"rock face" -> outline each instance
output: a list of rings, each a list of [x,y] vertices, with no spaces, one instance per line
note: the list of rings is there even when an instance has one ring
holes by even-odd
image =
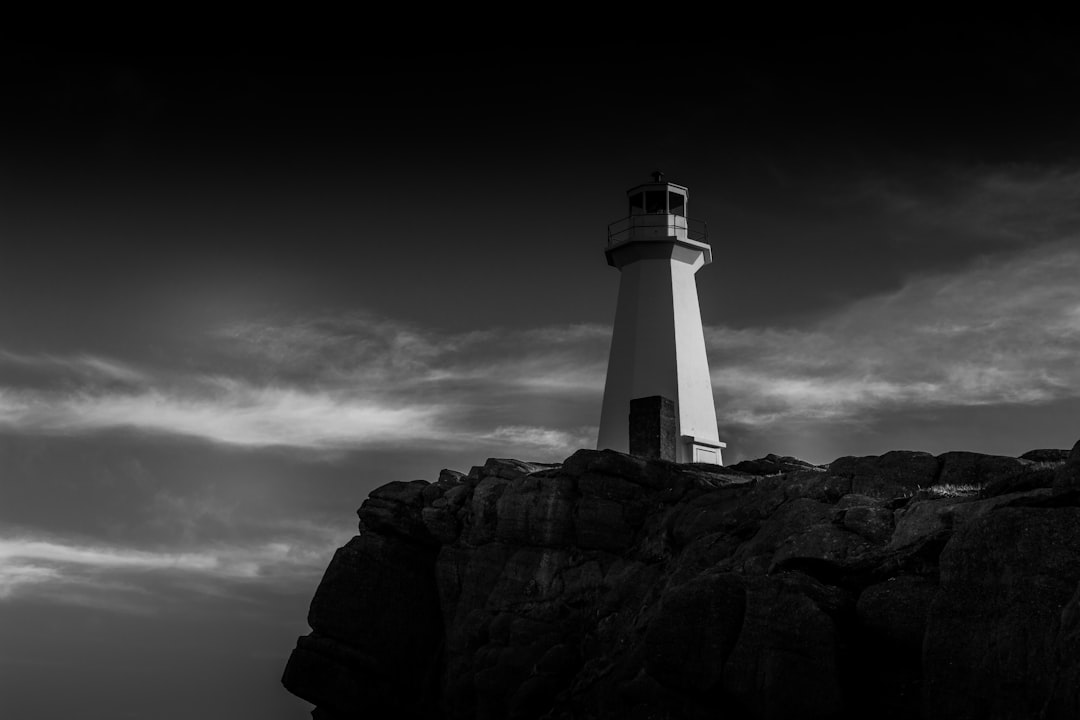
[[[360,533],[336,553],[310,605],[311,634],[300,638],[282,678],[288,690],[316,705],[314,718],[804,718],[1078,718],[1080,710],[1080,442],[1072,452],[1042,450],[1019,459],[963,453],[889,453],[879,457],[841,458],[825,468],[774,456],[728,468],[640,459],[608,451],[578,451],[559,466],[493,459],[465,475],[446,470],[433,482],[391,483],[374,491],[360,509]]]

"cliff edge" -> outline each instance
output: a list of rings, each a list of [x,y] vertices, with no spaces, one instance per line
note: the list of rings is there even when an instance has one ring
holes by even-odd
[[[465,474],[444,470],[436,482],[393,482],[372,492],[359,511],[361,533],[336,552],[310,605],[310,634],[299,639],[282,677],[288,690],[314,704],[318,720],[353,718],[1080,718],[1080,441],[1071,451],[1039,450],[1017,458],[956,452],[939,455],[899,451],[871,457],[844,457],[822,467],[775,456],[727,467],[648,461],[609,451],[579,451],[557,466],[493,459]]]

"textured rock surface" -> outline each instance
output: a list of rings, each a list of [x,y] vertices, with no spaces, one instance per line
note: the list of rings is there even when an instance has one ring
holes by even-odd
[[[778,456],[774,454],[769,454],[761,459],[744,461],[728,467],[726,469],[757,475],[770,475],[796,471],[821,469],[806,462],[790,456]]]
[[[923,651],[927,717],[939,718],[1038,717],[1059,678],[1060,666],[1054,651],[1062,629],[1062,614],[1080,582],[1080,507],[1048,508],[1002,508],[977,518],[960,529],[942,552],[940,563],[940,589],[930,608]]]
[[[436,482],[391,483],[374,491],[359,511],[361,532],[336,554],[312,600],[309,635],[299,639],[282,679],[289,690],[317,705],[314,717],[477,718],[1073,718],[1080,714],[1080,443],[1071,452],[1040,450],[1020,459],[964,453],[898,453],[837,460],[825,469],[776,455],[728,468],[649,461],[608,451],[579,451],[558,466],[493,459],[465,474],[444,470]]]
[[[1074,445],[1066,462],[1057,471],[1055,475],[1053,486],[1060,491],[1080,491],[1080,440]]]

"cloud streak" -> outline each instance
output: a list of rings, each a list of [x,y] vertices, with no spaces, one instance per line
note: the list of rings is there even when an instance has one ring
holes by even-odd
[[[9,391],[0,394],[0,424],[41,432],[68,434],[127,428],[147,432],[182,435],[238,446],[289,446],[319,448],[379,445],[411,433],[432,433],[433,419],[443,410],[437,405],[393,406],[376,399],[335,395],[328,391],[308,391],[286,387],[259,387],[243,381],[225,378],[199,378],[184,391],[163,391],[150,388],[137,392],[107,393],[82,392],[72,395]]]
[[[907,228],[901,233],[906,240],[917,245],[929,241],[987,245],[1028,246],[1034,243],[1053,242],[1080,233],[1080,169],[1073,167],[1048,167],[1044,165],[1009,164],[995,167],[920,166],[916,182],[906,182],[898,176],[865,178],[854,194],[844,199],[865,200],[894,220],[888,226]]]
[[[530,416],[531,407],[580,402],[581,396],[600,398],[609,330],[589,324],[507,331],[500,329],[449,334],[359,314],[233,326],[212,334],[209,351],[194,371],[126,367],[119,361],[96,360],[94,365],[114,368],[112,376],[126,378],[126,385],[103,384],[82,372],[90,365],[81,359],[44,358],[40,367],[60,377],[51,382],[0,388],[0,426],[21,433],[74,434],[119,430],[182,436],[249,448],[279,446],[321,451],[410,447],[421,441],[426,447],[472,447],[510,441],[527,452],[567,453],[595,429],[552,427],[546,417]],[[34,358],[23,356],[18,363],[32,366]]]
[[[433,383],[449,386],[456,382],[465,385],[482,380],[486,386],[500,385],[513,392],[557,388],[594,389],[598,380],[602,385],[610,328],[589,324],[519,329],[498,328],[457,333],[448,333],[360,313],[336,316],[294,320],[282,323],[254,322],[227,328],[218,334],[229,341],[229,352],[266,375],[326,387],[375,389],[388,384],[398,392],[410,389],[426,394]]]
[[[308,585],[342,540],[335,531],[309,529],[305,534],[276,537],[247,544],[215,544],[182,551],[157,551],[30,536],[0,537],[0,600],[33,598],[68,604],[87,605],[113,610],[146,613],[175,598],[172,593],[228,594],[230,584],[242,583],[268,585]]]
[[[866,414],[901,407],[924,406],[929,407],[1046,402],[1080,394],[1080,283],[1080,251],[1073,242],[1039,246],[1006,258],[986,259],[959,273],[914,277],[897,292],[856,302],[811,328],[795,330],[709,328],[708,337],[712,358],[714,388],[722,415],[738,423],[761,426],[796,419],[866,419]]]

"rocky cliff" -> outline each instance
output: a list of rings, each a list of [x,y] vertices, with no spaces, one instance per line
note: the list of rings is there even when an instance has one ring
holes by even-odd
[[[840,458],[824,468],[774,456],[725,468],[647,461],[614,452],[579,451],[558,466],[493,459],[465,474],[444,470],[436,482],[393,482],[374,491],[359,510],[361,533],[336,552],[312,601],[308,621],[313,633],[299,639],[282,678],[289,691],[315,704],[314,718],[1070,718],[1080,718],[1080,448],[1037,451],[1015,458],[956,452],[935,456],[914,452]]]

